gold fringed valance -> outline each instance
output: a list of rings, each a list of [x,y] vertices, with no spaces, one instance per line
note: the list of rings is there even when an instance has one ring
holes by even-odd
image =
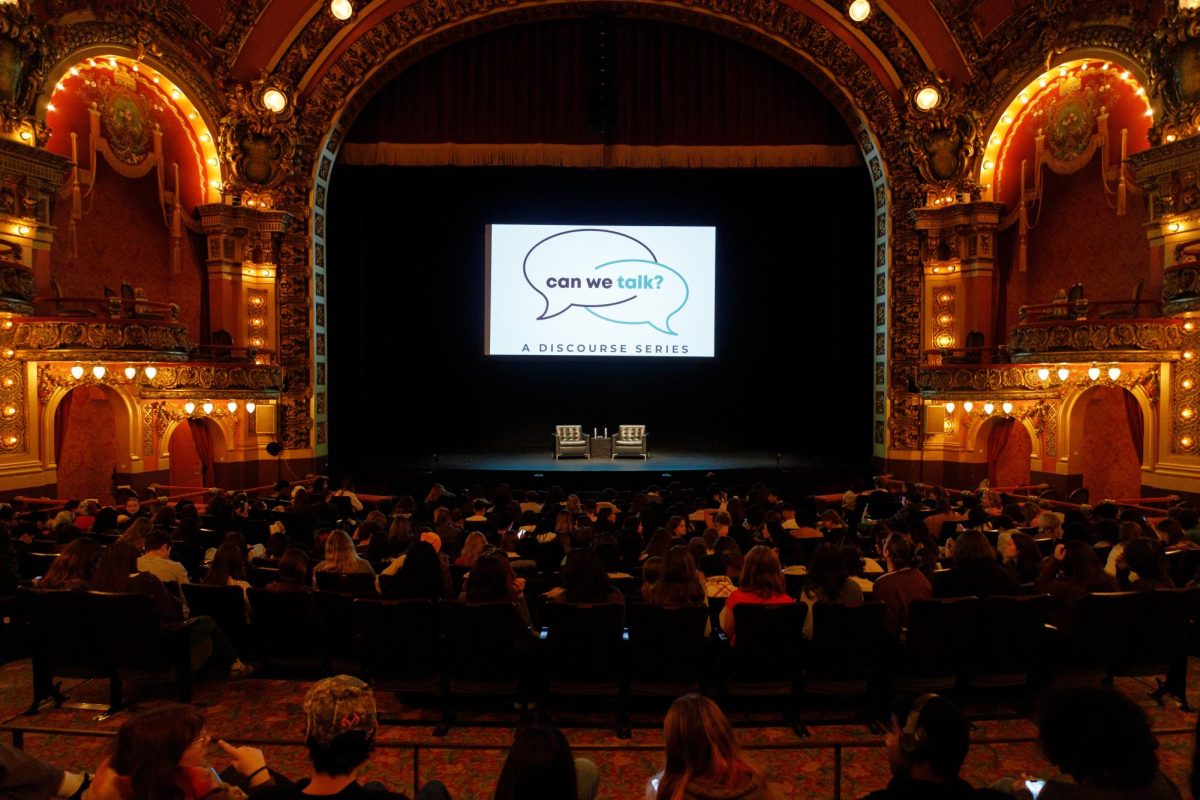
[[[343,144],[339,158],[341,163],[359,166],[519,166],[649,168],[715,168],[854,167],[863,164],[862,155],[856,145],[811,145],[734,147],[712,146],[667,146],[528,144],[459,144],[455,143],[413,144],[377,142]]]

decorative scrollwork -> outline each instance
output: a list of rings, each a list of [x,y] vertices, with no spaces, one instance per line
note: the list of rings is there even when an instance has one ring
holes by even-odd
[[[982,128],[979,114],[966,106],[966,99],[963,95],[951,96],[948,80],[941,76],[934,76],[923,86],[914,86],[906,92],[907,109],[906,118],[909,125],[907,143],[929,192],[943,195],[965,192],[977,197],[981,189],[968,175],[970,163],[982,144]],[[917,99],[923,91],[936,91],[939,103],[928,110],[921,109]]]
[[[1167,12],[1161,19],[1148,48],[1150,75],[1149,97],[1154,111],[1154,124],[1150,127],[1149,136],[1152,145],[1187,137],[1200,131],[1200,11],[1190,8],[1181,8],[1177,2],[1167,2]]]
[[[46,73],[47,63],[46,35],[33,15],[31,4],[28,0],[0,5],[0,92],[0,121],[5,131],[12,132],[31,122],[30,113]],[[49,136],[49,129],[42,123],[32,123],[36,145],[44,145]]]
[[[1183,342],[1182,322],[1178,320],[1165,319],[1153,321],[1114,321],[1110,322],[1067,321],[1057,324],[1041,323],[1014,327],[1010,334],[1008,348],[1014,362],[1018,363],[1054,359],[1073,361],[1086,360],[1121,360],[1123,355],[1128,355],[1130,360],[1149,360],[1172,361],[1177,359]]]
[[[264,77],[247,86],[240,84],[230,84],[225,88],[226,112],[220,121],[218,147],[221,158],[230,168],[231,176],[226,188],[236,194],[248,190],[257,205],[275,206],[273,193],[262,191],[277,186],[295,170],[298,144],[294,110],[294,91],[277,79],[268,79]],[[263,99],[271,92],[285,101],[284,107],[276,110],[269,107]]]
[[[191,350],[187,328],[176,323],[151,321],[105,322],[70,319],[51,320],[42,318],[34,321],[17,319],[11,328],[0,327],[0,346],[11,347],[29,359],[58,360],[68,359],[101,361],[126,359],[133,353],[158,360],[183,360]]]

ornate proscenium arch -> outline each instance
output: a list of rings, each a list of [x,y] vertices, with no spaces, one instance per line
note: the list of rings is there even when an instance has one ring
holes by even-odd
[[[446,45],[496,28],[559,16],[578,16],[599,12],[667,21],[708,30],[745,43],[799,70],[833,103],[854,132],[873,180],[875,203],[875,454],[886,455],[885,418],[892,448],[916,449],[919,438],[919,397],[906,391],[919,357],[919,247],[915,232],[892,233],[891,218],[901,219],[924,200],[920,179],[904,140],[904,117],[897,103],[896,86],[883,83],[874,65],[832,32],[795,9],[782,3],[711,0],[680,6],[651,2],[526,4],[517,8],[500,0],[421,0],[364,29],[327,64],[315,65],[298,52],[318,53],[333,37],[333,25],[318,14],[279,61],[277,77],[297,87],[306,76],[315,76],[299,105],[299,137],[311,147],[298,153],[293,175],[278,188],[278,206],[307,221],[284,236],[279,256],[281,360],[285,373],[283,440],[288,448],[310,448],[320,456],[328,443],[322,402],[315,403],[318,414],[310,415],[314,391],[319,402],[325,390],[325,212],[329,178],[343,135],[368,100],[399,71]],[[891,387],[890,405],[884,393]]]

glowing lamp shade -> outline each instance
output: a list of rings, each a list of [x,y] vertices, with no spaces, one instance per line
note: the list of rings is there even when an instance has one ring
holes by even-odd
[[[79,380],[83,377],[84,373],[83,367],[79,365],[76,365],[70,368],[70,373],[73,379]]]
[[[92,368],[92,373],[96,380],[102,380],[106,373],[106,368],[101,365],[97,365]]]
[[[945,403],[946,414],[951,414],[955,411],[956,405],[954,402],[949,402]]]
[[[232,400],[227,403],[226,407],[230,414],[237,412],[238,406],[237,402]]]
[[[849,6],[847,14],[855,22],[862,22],[868,18],[871,12],[871,6],[869,0],[854,0]]]
[[[188,401],[183,406],[185,413],[189,415],[193,414],[196,408],[196,404],[194,402]]]
[[[990,402],[986,402],[983,407],[984,414],[990,415],[994,412],[995,408],[994,404]]]
[[[1118,380],[1121,374],[1120,368],[1116,366],[1111,366],[1107,372],[1109,379],[1114,381]]]
[[[157,369],[152,366],[148,366],[143,369],[145,377],[149,380],[153,380],[157,374]]]
[[[941,93],[935,86],[926,86],[917,91],[914,100],[917,107],[924,111],[929,111],[935,108],[940,104],[942,99]]]
[[[974,406],[971,401],[967,401],[963,403],[963,408],[964,412],[968,414],[972,412]]]
[[[1066,367],[1062,367],[1057,370],[1057,375],[1060,381],[1065,381],[1069,378],[1070,372]]]
[[[1050,370],[1046,368],[1038,368],[1037,373],[1039,380],[1044,382],[1048,380],[1050,375]]]
[[[255,402],[250,401],[245,404],[245,409],[248,414],[252,414],[255,412],[256,406]]]
[[[271,87],[262,93],[262,104],[269,110],[275,113],[279,113],[286,109],[288,105],[288,97],[281,91]]]
[[[210,401],[205,401],[202,405],[203,412],[207,415],[211,414],[214,408],[214,404]]]
[[[1087,374],[1090,380],[1095,381],[1099,379],[1100,375],[1100,369],[1094,366],[1087,369]]]
[[[1011,402],[1005,401],[1001,407],[1004,414],[1011,414],[1013,409],[1013,405]]]
[[[331,0],[329,8],[331,13],[336,19],[344,21],[349,19],[354,14],[354,7],[350,0]]]
[[[125,377],[129,380],[133,380],[136,376],[137,372],[136,368],[132,366],[129,366],[124,369],[124,373]]]

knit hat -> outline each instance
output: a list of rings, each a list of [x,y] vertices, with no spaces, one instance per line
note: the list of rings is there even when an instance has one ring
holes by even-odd
[[[362,731],[372,734],[377,730],[376,707],[372,691],[368,685],[355,677],[347,675],[337,675],[317,682],[306,695],[303,706],[307,718],[308,736],[321,745],[328,746],[338,736],[355,731]]]

